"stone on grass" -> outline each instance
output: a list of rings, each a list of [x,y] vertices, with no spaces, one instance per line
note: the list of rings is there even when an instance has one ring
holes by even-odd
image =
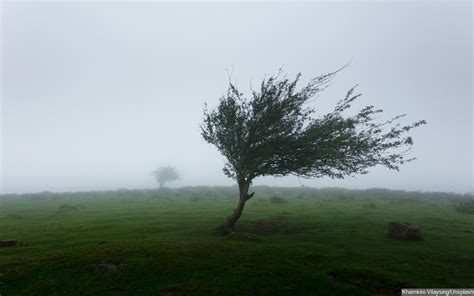
[[[17,245],[17,240],[0,240],[0,247],[12,247]]]
[[[98,265],[109,270],[115,271],[116,269],[117,271],[118,266],[116,264],[109,262],[104,262],[106,263],[102,263]]]
[[[421,233],[419,225],[402,222],[396,221],[398,222],[390,222],[388,226],[389,237],[397,239],[410,240],[417,240],[421,239]]]

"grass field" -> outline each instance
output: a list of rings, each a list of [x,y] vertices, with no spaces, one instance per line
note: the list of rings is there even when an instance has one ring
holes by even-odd
[[[340,189],[294,189],[257,187],[255,197],[248,202],[236,232],[228,236],[215,235],[213,231],[233,209],[237,200],[237,189],[228,187],[184,188],[156,191],[122,191],[59,194],[47,193],[23,195],[5,195],[0,197],[0,239],[18,239],[18,246],[0,248],[0,292],[1,296],[16,295],[289,295],[398,295],[401,287],[474,287],[474,214],[457,210],[460,199],[473,197],[439,193],[423,193],[381,190],[352,191]],[[418,241],[393,240],[387,237],[387,223],[400,220],[420,225],[423,239]]]

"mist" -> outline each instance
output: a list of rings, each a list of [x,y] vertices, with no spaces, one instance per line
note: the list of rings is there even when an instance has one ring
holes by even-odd
[[[171,165],[177,168],[183,178],[170,186],[233,185],[234,181],[222,174],[224,159],[217,150],[202,139],[199,128],[205,102],[213,109],[226,90],[230,78],[246,94],[265,77],[275,73],[281,68],[292,78],[301,71],[303,82],[349,64],[313,103],[321,116],[329,110],[357,83],[362,96],[357,105],[373,105],[384,110],[383,119],[407,112],[406,123],[425,118],[428,124],[412,132],[415,143],[412,153],[418,160],[407,164],[398,172],[376,167],[366,175],[341,180],[264,177],[254,181],[255,185],[364,188],[379,187],[404,190],[470,192],[474,190],[472,74],[472,2],[438,3],[137,3],[78,2],[72,3],[24,3],[2,2],[1,55],[1,193],[108,190],[123,188],[157,188],[151,172],[159,166]]]

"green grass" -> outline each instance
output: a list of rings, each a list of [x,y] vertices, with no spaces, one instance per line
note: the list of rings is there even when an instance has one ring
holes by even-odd
[[[1,296],[20,295],[217,295],[398,295],[400,287],[472,287],[474,282],[474,215],[457,212],[455,204],[462,196],[438,193],[434,194],[380,190],[352,191],[340,189],[290,189],[263,187],[255,188],[255,197],[248,202],[235,234],[228,236],[215,235],[214,230],[232,210],[236,202],[235,188],[201,187],[156,191],[128,191],[55,194],[49,193],[0,196],[0,239],[18,239],[18,247],[0,248],[0,292]],[[404,241],[388,239],[387,224],[395,219],[421,225],[423,239],[419,241]],[[118,270],[107,270],[100,263],[114,263]],[[285,198],[288,203],[271,203],[273,197]]]

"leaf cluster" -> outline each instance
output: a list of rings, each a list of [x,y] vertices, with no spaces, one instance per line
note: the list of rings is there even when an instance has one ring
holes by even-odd
[[[209,110],[206,105],[204,112],[204,119],[201,125],[201,134],[206,141],[216,146],[221,153],[227,159],[224,169],[226,175],[239,181],[252,180],[259,176],[278,176],[295,175],[305,177],[322,177],[341,178],[358,174],[366,174],[369,167],[381,165],[398,171],[400,165],[416,159],[407,155],[413,143],[413,138],[407,135],[410,130],[426,123],[424,119],[405,126],[398,123],[405,114],[381,122],[377,120],[383,111],[372,106],[366,106],[353,115],[346,115],[345,111],[351,108],[351,104],[362,95],[355,92],[357,86],[351,88],[343,99],[338,102],[332,111],[322,116],[315,116],[316,110],[308,106],[308,102],[327,87],[340,70],[313,78],[302,88],[297,87],[301,74],[296,75],[296,79],[280,78],[281,72],[262,81],[257,90],[251,90],[251,96],[247,99],[231,82],[225,95],[221,97],[217,109]]]

